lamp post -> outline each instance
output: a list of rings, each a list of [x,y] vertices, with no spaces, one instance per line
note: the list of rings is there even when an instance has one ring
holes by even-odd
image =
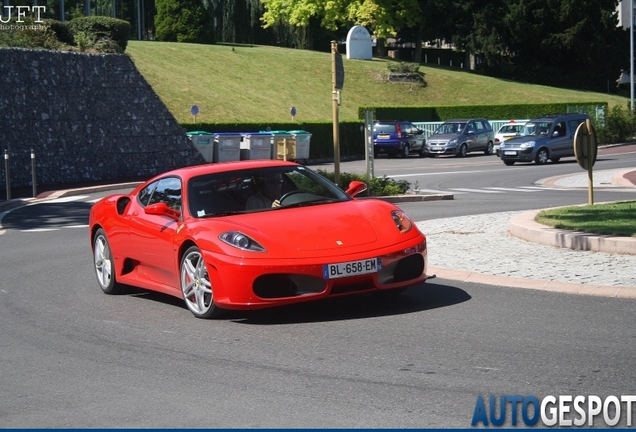
[[[634,1],[630,0],[630,48],[630,105],[632,113],[634,112],[634,27]]]

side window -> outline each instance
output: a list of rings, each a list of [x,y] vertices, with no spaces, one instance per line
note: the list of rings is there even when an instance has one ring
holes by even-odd
[[[167,204],[170,208],[181,211],[181,198],[182,194],[181,189],[181,179],[174,177],[168,177],[158,181],[157,186],[150,198],[148,205],[163,202]]]
[[[157,187],[158,181],[150,184],[143,189],[142,189],[138,195],[138,198],[141,205],[145,207],[149,204],[149,201],[156,187]]]
[[[475,132],[475,127],[474,122],[470,122],[468,123],[467,132]]]
[[[486,129],[481,121],[476,121],[475,124],[477,131],[478,132],[482,132]]]
[[[573,135],[574,135],[579,125],[585,121],[583,120],[575,119],[577,120],[569,120],[568,123],[570,129],[570,133]]]

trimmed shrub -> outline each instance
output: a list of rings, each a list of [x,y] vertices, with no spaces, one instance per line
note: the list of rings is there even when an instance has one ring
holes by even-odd
[[[74,38],[83,33],[86,36],[79,36],[83,42],[90,41],[94,44],[98,41],[103,40],[110,40],[115,42],[118,47],[119,52],[124,52],[127,46],[128,41],[130,38],[131,27],[130,23],[124,20],[102,16],[77,17],[68,22],[68,26]]]

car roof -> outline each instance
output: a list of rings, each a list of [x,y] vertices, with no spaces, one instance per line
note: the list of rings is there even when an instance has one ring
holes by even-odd
[[[475,118],[463,119],[459,118],[461,119],[449,119],[444,121],[444,123],[459,122],[465,122],[477,120],[486,121],[486,119],[482,118]]]
[[[581,118],[585,118],[585,119],[589,118],[589,115],[584,113],[563,113],[559,114],[546,114],[531,120],[532,122],[539,121],[552,121],[556,119],[563,118],[568,118],[572,119]]]

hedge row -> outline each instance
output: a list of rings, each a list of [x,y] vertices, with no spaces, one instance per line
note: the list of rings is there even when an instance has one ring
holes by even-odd
[[[606,113],[608,108],[607,102],[589,102],[585,103],[560,103],[538,104],[490,105],[456,106],[428,107],[362,106],[358,108],[358,117],[364,120],[364,111],[373,110],[375,119],[400,119],[417,122],[430,122],[443,121],[454,118],[485,118],[491,120],[520,119],[530,119],[551,113],[584,112],[599,121],[603,120],[597,113],[601,112]]]

